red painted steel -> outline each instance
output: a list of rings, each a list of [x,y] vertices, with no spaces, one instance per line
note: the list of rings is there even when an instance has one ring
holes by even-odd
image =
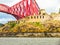
[[[0,4],[0,12],[8,12],[8,10],[9,6],[3,5],[5,4]]]
[[[0,12],[5,12],[11,14],[18,20],[25,17],[25,16],[34,15],[34,14],[38,15],[39,13],[39,8],[35,0],[23,0],[18,3],[10,7],[2,4],[0,4]]]

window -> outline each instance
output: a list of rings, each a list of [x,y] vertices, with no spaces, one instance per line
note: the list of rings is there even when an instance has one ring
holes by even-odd
[[[41,12],[38,13],[41,14]]]
[[[41,19],[41,16],[40,17]]]
[[[33,18],[31,15],[31,20]]]
[[[45,15],[45,13],[42,14]]]
[[[38,15],[37,18],[38,20]]]
[[[44,16],[43,17],[44,19]]]
[[[36,19],[36,16],[34,16],[34,19]]]

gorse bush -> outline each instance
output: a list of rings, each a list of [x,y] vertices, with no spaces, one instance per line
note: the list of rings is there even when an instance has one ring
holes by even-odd
[[[9,30],[13,32],[60,32],[60,21],[52,20],[44,22],[44,24],[43,24],[40,22],[35,22],[23,23],[17,23],[19,24],[14,23],[8,24],[4,27],[3,26],[2,31],[4,29]]]

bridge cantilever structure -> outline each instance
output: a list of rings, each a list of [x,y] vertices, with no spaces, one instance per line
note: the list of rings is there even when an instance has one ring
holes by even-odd
[[[0,4],[0,12],[3,12],[11,14],[18,20],[25,17],[25,16],[34,15],[34,14],[38,15],[39,13],[39,8],[35,0],[23,0],[18,3],[10,7],[3,4]]]

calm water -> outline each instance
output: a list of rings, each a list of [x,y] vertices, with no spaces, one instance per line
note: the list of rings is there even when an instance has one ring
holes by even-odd
[[[0,45],[60,45],[60,39],[58,38],[0,38]]]

